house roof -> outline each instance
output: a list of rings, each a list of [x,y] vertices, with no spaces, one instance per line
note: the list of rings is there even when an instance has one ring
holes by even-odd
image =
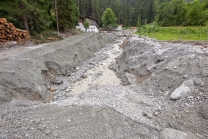
[[[85,18],[80,16],[78,17],[84,20]]]
[[[92,18],[88,16],[86,16],[85,19],[88,18],[92,20],[94,20],[98,23],[96,24],[99,24],[98,20]]]

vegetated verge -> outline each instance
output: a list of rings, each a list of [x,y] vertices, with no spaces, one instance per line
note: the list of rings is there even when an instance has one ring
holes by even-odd
[[[176,41],[183,40],[208,40],[208,27],[197,26],[193,26],[181,27],[183,26],[175,27],[160,27],[154,24],[148,24],[150,25],[145,25],[138,29],[136,33],[135,34],[147,36],[151,38],[155,38],[158,40]]]

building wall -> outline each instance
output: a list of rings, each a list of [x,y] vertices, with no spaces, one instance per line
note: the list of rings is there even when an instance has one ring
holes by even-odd
[[[85,18],[89,20],[90,24],[90,25],[95,26],[98,28],[98,25],[96,21],[92,19],[88,18]]]
[[[79,23],[85,24],[84,23],[84,19],[80,18],[79,19]]]

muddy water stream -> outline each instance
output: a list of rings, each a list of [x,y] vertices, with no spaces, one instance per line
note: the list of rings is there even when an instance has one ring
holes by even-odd
[[[121,80],[116,76],[114,71],[110,70],[108,67],[111,63],[115,62],[116,58],[120,56],[122,52],[122,50],[119,45],[123,43],[124,42],[120,40],[120,42],[113,45],[114,48],[111,50],[104,52],[105,54],[109,55],[109,57],[101,62],[100,62],[98,67],[94,67],[94,68],[88,70],[85,74],[86,76],[87,74],[87,78],[77,82],[73,84],[74,88],[74,92],[75,94],[79,94],[84,91],[88,89],[89,86],[93,84],[96,85],[119,85],[121,82]],[[97,72],[97,78],[93,77]]]

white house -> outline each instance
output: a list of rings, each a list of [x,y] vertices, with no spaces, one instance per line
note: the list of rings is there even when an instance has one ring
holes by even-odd
[[[85,32],[84,24],[84,20],[86,20],[82,17],[79,17],[79,23],[77,27],[76,25],[76,28],[84,32]]]
[[[99,33],[99,31],[96,26],[89,26],[89,27],[86,32],[90,32]]]
[[[81,23],[79,23],[79,26],[76,26],[76,29],[78,29],[84,32],[85,32],[85,29],[83,24]]]
[[[121,31],[123,26],[122,24],[121,25],[120,24],[116,30],[118,31]]]

